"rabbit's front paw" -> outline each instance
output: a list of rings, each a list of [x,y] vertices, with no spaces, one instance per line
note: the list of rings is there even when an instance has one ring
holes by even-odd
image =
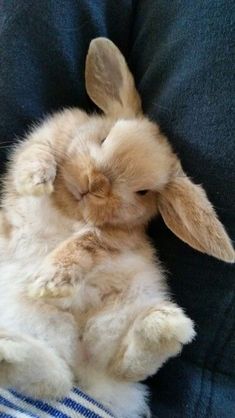
[[[35,298],[62,298],[72,296],[77,276],[75,267],[73,266],[64,268],[63,266],[47,262],[34,277],[34,280],[31,284],[29,288],[29,296]]]
[[[53,191],[53,184],[55,179],[56,173],[56,168],[54,160],[49,159],[39,159],[37,160],[27,160],[23,161],[18,165],[16,174],[15,179],[15,184],[17,192],[22,195],[31,195],[38,196],[46,194],[51,194]]]

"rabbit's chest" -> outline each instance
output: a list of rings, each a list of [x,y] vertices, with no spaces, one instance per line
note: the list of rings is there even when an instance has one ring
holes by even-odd
[[[81,223],[66,218],[53,208],[48,198],[42,198],[29,197],[18,202],[18,207],[11,219],[14,227],[12,229],[11,237],[7,244],[3,242],[5,249],[5,256],[18,261],[22,260],[24,264],[28,262],[29,263],[37,264],[37,260],[40,261],[52,251],[60,244],[83,226]]]
[[[88,319],[111,306],[122,305],[130,302],[129,294],[133,291],[131,289],[135,287],[136,277],[139,262],[138,257],[122,255],[111,260],[107,259],[84,277],[82,281],[76,286],[71,305],[74,315],[77,316],[80,328]]]

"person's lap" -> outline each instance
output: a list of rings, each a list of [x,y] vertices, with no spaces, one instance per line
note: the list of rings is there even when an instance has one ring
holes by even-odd
[[[30,124],[47,113],[65,106],[78,106],[91,110],[91,104],[86,96],[84,84],[84,63],[86,51],[91,39],[98,36],[106,36],[113,40],[126,56],[133,72],[143,100],[144,109],[151,118],[158,122],[179,155],[186,171],[195,181],[203,184],[220,217],[233,239],[235,230],[234,213],[234,189],[235,179],[232,107],[232,37],[231,25],[232,2],[182,0],[165,1],[97,0],[42,0],[38,2],[31,0],[4,0],[0,12],[0,115],[0,132],[2,173],[6,155],[16,135],[22,135]],[[152,407],[157,417],[230,417],[233,405],[232,392],[234,388],[234,369],[233,320],[235,312],[234,293],[234,267],[195,252],[171,234],[160,219],[151,224],[150,233],[159,251],[160,256],[170,272],[169,283],[175,297],[197,324],[198,335],[196,341],[185,349],[181,357],[170,361],[160,372],[149,381],[152,392]]]

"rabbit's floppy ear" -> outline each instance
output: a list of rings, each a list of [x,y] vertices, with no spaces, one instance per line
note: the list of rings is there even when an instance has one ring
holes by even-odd
[[[106,115],[117,118],[132,117],[142,113],[141,108],[141,101],[135,86],[132,74],[130,72],[123,56],[117,47],[109,39],[100,37],[91,41],[87,55],[86,60],[85,76],[86,82],[86,88],[89,96],[98,107],[103,110]]]
[[[178,172],[167,185],[163,191],[159,194],[159,210],[167,226],[181,239],[195,249],[224,261],[231,263],[235,261],[235,252],[231,242],[223,226],[219,220],[211,203],[210,203],[204,190],[201,186],[194,184],[186,175],[180,167]]]

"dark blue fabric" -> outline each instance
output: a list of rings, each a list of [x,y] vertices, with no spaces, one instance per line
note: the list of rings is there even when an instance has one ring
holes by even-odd
[[[197,182],[202,183],[231,237],[235,239],[235,171],[234,108],[232,100],[234,96],[234,57],[233,53],[235,8],[233,0],[170,0],[147,0],[141,1],[117,0],[0,0],[0,114],[1,162],[3,171],[6,154],[16,135],[22,135],[30,123],[47,113],[64,106],[77,105],[89,110],[93,107],[85,92],[84,83],[84,59],[90,39],[97,36],[107,36],[117,44],[127,58],[136,79],[137,85],[142,97],[145,111],[158,122],[179,155],[188,174]],[[235,335],[234,331],[235,311],[235,280],[234,267],[198,253],[177,239],[159,219],[151,224],[150,233],[162,259],[170,272],[169,283],[175,297],[197,324],[198,337],[195,342],[185,349],[182,356],[169,362],[149,383],[152,390],[152,408],[156,417],[165,418],[209,418],[230,418],[235,408]]]

